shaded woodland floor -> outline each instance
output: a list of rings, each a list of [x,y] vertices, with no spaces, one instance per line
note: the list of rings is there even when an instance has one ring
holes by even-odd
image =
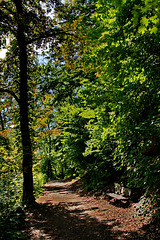
[[[46,184],[45,187],[44,195],[37,199],[37,205],[33,208],[26,211],[26,220],[23,232],[27,239],[34,240],[42,239],[59,240],[118,240],[116,239],[125,240],[133,239],[140,240],[140,239],[147,240],[156,240],[160,239],[159,223],[149,224],[150,220],[148,216],[144,221],[142,217],[134,217],[134,208],[132,204],[129,207],[125,208],[111,204],[109,201],[102,196],[96,198],[92,196],[84,196],[77,192],[76,181],[70,181],[59,180],[55,181],[52,181]]]

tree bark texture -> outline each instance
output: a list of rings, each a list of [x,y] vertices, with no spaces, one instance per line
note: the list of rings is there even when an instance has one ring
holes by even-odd
[[[33,186],[32,160],[33,159],[32,148],[31,140],[30,136],[29,119],[29,115],[28,94],[28,86],[27,65],[27,46],[25,36],[25,22],[23,16],[23,9],[22,0],[14,0],[17,10],[17,19],[18,23],[17,24],[18,27],[17,32],[17,37],[19,49],[20,71],[20,86],[19,84],[20,90],[19,104],[20,106],[20,120],[21,136],[22,140],[23,156],[23,203],[27,205],[34,203]]]
[[[49,157],[48,164],[47,173],[47,177],[48,179],[52,179],[53,175],[52,171],[51,158],[51,149],[52,151],[51,142],[51,137],[49,134],[49,140],[48,138],[49,142],[48,140],[49,148],[48,149]],[[50,130],[49,123],[48,125],[48,129]]]

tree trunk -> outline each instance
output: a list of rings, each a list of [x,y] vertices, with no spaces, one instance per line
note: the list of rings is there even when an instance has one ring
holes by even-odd
[[[2,131],[6,130],[5,129],[5,122],[4,124],[5,120],[5,116],[2,116],[1,110],[0,112],[0,120]],[[7,150],[9,150],[9,142],[8,138],[6,138],[4,137],[2,142],[3,142]]]
[[[32,147],[30,135],[29,122],[29,116],[28,95],[28,87],[27,66],[27,46],[25,36],[25,22],[23,16],[22,0],[15,0],[16,8],[17,8],[18,22],[18,26],[17,37],[19,48],[20,72],[20,83],[19,87],[20,93],[19,106],[20,104],[20,120],[21,136],[22,140],[23,158],[23,203],[27,205],[33,204],[34,202],[33,189],[33,184],[32,163],[33,156],[32,151]]]
[[[48,150],[49,158],[48,164],[47,175],[48,179],[52,179],[53,175],[52,171],[51,158],[51,137],[49,134],[49,141],[48,142],[49,146]],[[48,130],[49,128],[49,123],[48,125]]]
[[[49,158],[47,166],[47,179],[51,180],[53,176],[52,177],[53,173],[52,175],[52,168],[51,161]]]

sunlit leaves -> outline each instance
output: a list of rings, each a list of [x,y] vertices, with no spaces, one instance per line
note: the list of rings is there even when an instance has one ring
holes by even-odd
[[[82,116],[83,118],[92,119],[90,118],[95,118],[95,114],[93,110],[91,109],[86,109],[88,110],[84,110],[81,114],[80,112],[80,116]]]
[[[143,34],[148,31],[152,34],[152,33],[156,34],[158,32],[159,26],[159,7],[160,1],[158,0],[154,1],[150,0],[142,0],[141,3],[135,5],[132,12],[133,16],[133,18],[132,19],[134,24],[139,24],[138,22],[140,21],[140,25],[138,29],[139,33],[141,33]]]

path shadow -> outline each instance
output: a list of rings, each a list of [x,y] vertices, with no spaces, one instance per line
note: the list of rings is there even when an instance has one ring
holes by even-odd
[[[107,225],[99,222],[95,219],[90,217],[89,215],[84,213],[83,210],[76,209],[71,211],[67,208],[67,204],[63,203],[58,204],[54,205],[45,203],[43,204],[38,204],[34,209],[30,209],[30,219],[28,219],[28,224],[27,228],[25,232],[27,239],[39,239],[74,240],[112,240],[119,239],[115,237],[118,237],[120,233],[118,232],[116,233],[112,231],[112,226]],[[113,224],[115,225],[115,220],[113,220]],[[33,237],[33,233],[36,235]]]
[[[98,207],[88,207],[88,209],[78,207],[83,204],[78,198],[77,201],[69,202],[65,202],[53,203],[50,199],[50,201],[38,204],[33,208],[28,210],[27,214],[26,227],[24,232],[27,240],[33,239],[38,240],[50,239],[51,240],[119,240],[117,239],[126,240],[158,240],[158,238],[148,238],[148,233],[147,229],[142,232],[130,232],[126,233],[115,229],[121,224],[114,218],[110,220],[106,220],[100,221],[94,217],[90,216],[87,212],[96,210]],[[55,190],[60,192],[67,191],[67,188],[61,186],[59,187],[49,186],[46,188],[46,192],[55,191]]]
[[[43,204],[38,204],[34,209],[30,209],[30,214],[31,216],[26,226],[25,234],[27,240],[31,239],[40,240],[48,239],[53,240],[116,240],[120,239],[129,240],[159,240],[158,234],[157,237],[149,236],[149,233],[147,229],[143,231],[143,234],[139,232],[130,232],[126,233],[112,229],[116,227],[120,224],[116,219],[108,220],[100,222],[95,218],[91,217],[82,210],[78,209],[73,210],[69,210],[66,203],[61,203],[54,205],[45,203]],[[72,203],[77,205],[81,203],[79,203]]]

